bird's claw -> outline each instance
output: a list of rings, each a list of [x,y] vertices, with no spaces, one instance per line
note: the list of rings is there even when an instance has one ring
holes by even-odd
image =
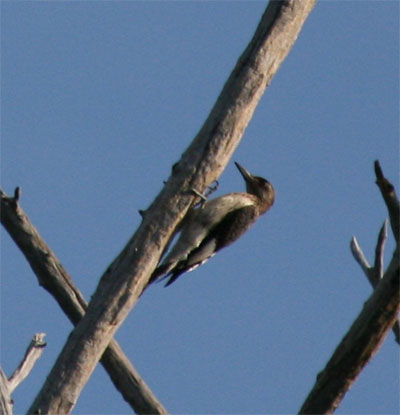
[[[209,196],[216,190],[217,190],[219,184],[217,180],[216,180],[214,185],[212,185],[208,186],[206,192],[203,194],[197,190],[193,188],[191,190],[192,194],[193,193],[201,199],[196,205],[198,205],[202,206],[207,200],[208,196]]]
[[[192,194],[193,193],[197,196],[201,198],[203,202],[207,201],[207,197],[197,190],[193,188],[191,190]]]
[[[205,196],[206,198],[212,194],[212,193],[218,189],[219,184],[218,180],[215,180],[211,185],[207,187],[207,189],[205,193]]]

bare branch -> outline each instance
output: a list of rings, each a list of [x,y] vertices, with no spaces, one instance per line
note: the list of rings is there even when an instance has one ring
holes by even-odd
[[[15,198],[9,198],[0,188],[1,206],[1,222],[26,258],[38,279],[40,285],[48,291],[55,299],[75,326],[83,316],[88,305],[79,290],[74,286],[72,279],[51,250],[46,244],[21,207]],[[116,387],[120,391],[124,398],[136,412],[144,414],[166,414],[166,410],[154,395],[125,355],[116,341],[112,340],[101,358],[101,362]]]
[[[378,160],[376,160],[374,164],[375,172],[377,180],[376,182],[381,192],[388,209],[391,225],[392,231],[396,241],[398,247],[399,245],[400,223],[399,215],[400,217],[400,203],[397,197],[394,186],[389,180],[384,177],[382,169]],[[400,345],[400,320],[397,319],[393,327],[393,331],[395,335],[396,340]],[[386,225],[382,236],[384,242],[381,244],[384,245],[387,235]],[[376,251],[376,257],[375,264],[378,256],[379,258],[379,253],[380,252]],[[382,262],[383,260],[383,254],[382,256]],[[378,269],[375,267],[376,271]],[[379,242],[377,247],[378,249]]]
[[[381,192],[389,213],[389,216],[393,233],[397,244],[399,244],[400,224],[400,203],[396,195],[394,186],[384,177],[380,164],[377,159],[374,164],[375,171],[376,177],[376,182]]]
[[[371,271],[371,267],[358,243],[357,239],[353,236],[351,240],[350,245],[351,251],[355,259],[359,264],[373,287],[375,287],[375,283],[373,280]]]
[[[375,266],[371,267],[366,258],[362,250],[357,241],[356,237],[352,237],[350,244],[351,251],[355,259],[360,265],[372,286],[374,288],[376,287],[383,275],[383,266],[384,248],[386,243],[387,237],[387,220],[385,220],[379,233],[376,247],[375,252],[375,258],[374,265]]]
[[[390,264],[383,277],[379,280],[379,275],[383,267],[383,251],[387,236],[387,221],[385,221],[379,233],[375,254],[375,266],[371,268],[354,236],[351,241],[351,250],[356,260],[362,268],[371,284],[375,289],[369,300],[365,303],[363,309],[335,351],[325,368],[318,376],[314,386],[300,410],[300,414],[324,414],[333,413],[364,367],[378,350],[390,329],[392,327],[399,342],[397,317],[400,310],[400,255],[398,242]],[[390,205],[399,205],[393,187],[388,180],[384,178],[378,162],[375,162],[375,169],[382,193],[384,198],[390,196]],[[381,184],[384,188],[382,191]]]
[[[44,341],[45,333],[36,333],[33,337],[20,364],[8,380],[6,376],[0,367],[0,415],[12,415],[13,403],[11,398],[11,394],[15,389],[29,374],[42,353],[46,344]]]
[[[91,301],[85,316],[72,332],[46,381],[30,409],[30,413],[68,413],[75,404],[81,391],[91,374],[101,354],[140,296],[159,260],[164,248],[174,231],[196,199],[190,190],[195,189],[201,192],[221,174],[238,144],[266,87],[293,45],[306,18],[317,0],[270,1],[252,40],[238,61],[205,123],[192,143],[174,167],[171,175],[162,191],[146,212],[142,224],[124,249],[105,272]]]
[[[383,256],[384,248],[387,238],[387,220],[385,220],[383,225],[379,233],[375,253],[375,263],[374,267],[371,267],[365,257],[355,237],[353,237],[350,244],[351,250],[355,259],[359,263],[372,287],[375,289],[381,279],[381,274],[383,271]],[[395,337],[396,342],[400,344],[400,322],[397,318],[393,326],[393,330]]]
[[[40,357],[47,343],[44,341],[45,333],[38,333],[34,335],[34,336],[27,349],[24,357],[20,364],[8,380],[9,384],[9,390],[11,394],[15,389],[28,375],[36,362]]]
[[[0,414],[3,415],[12,415],[13,403],[11,398],[11,394],[9,388],[9,383],[6,376],[3,371],[1,367],[0,368]]]
[[[361,371],[377,351],[396,320],[400,307],[399,279],[400,275],[399,264],[399,252],[397,248],[390,264],[381,281],[369,299],[365,304],[361,312],[335,351],[325,368],[318,376],[314,386],[300,410],[300,414],[332,414],[339,405],[345,394],[354,382]]]
[[[376,287],[383,275],[383,259],[384,249],[387,238],[387,221],[386,219],[379,233],[375,253],[374,267],[370,267],[357,243],[356,239],[353,237],[351,244],[351,249],[356,260],[361,266],[364,272],[374,289]],[[384,200],[387,206],[391,223],[392,230],[398,246],[399,244],[399,214],[400,204],[397,198],[394,187],[389,180],[384,177],[379,161],[374,161],[374,167],[377,180],[376,182],[381,191]],[[397,343],[400,344],[400,320],[396,319],[393,328],[394,335]]]
[[[372,286],[375,287],[383,276],[384,272],[384,249],[388,235],[387,230],[387,224],[388,222],[386,218],[383,224],[379,233],[376,247],[375,252],[375,258],[373,270],[373,281],[375,281],[375,285]]]

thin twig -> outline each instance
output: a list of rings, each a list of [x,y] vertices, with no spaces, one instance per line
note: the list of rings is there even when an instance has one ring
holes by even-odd
[[[380,275],[383,269],[383,252],[387,237],[387,220],[385,220],[383,225],[379,233],[376,247],[375,252],[375,263],[374,268],[370,266],[364,254],[355,237],[352,237],[350,244],[351,251],[355,259],[360,265],[365,275],[373,288],[374,289],[376,288],[381,279]],[[395,322],[392,329],[397,343],[400,344],[400,322],[399,317]]]
[[[36,362],[40,357],[43,352],[46,342],[44,341],[45,333],[36,333],[30,343],[27,349],[24,357],[20,364],[8,380],[9,384],[9,390],[11,394],[19,384],[28,376],[30,372],[33,368]]]
[[[351,251],[355,259],[359,264],[373,287],[374,287],[374,282],[372,279],[371,271],[371,267],[358,243],[357,239],[353,236],[351,240],[350,245]]]
[[[373,270],[373,279],[377,284],[383,276],[384,272],[384,250],[388,234],[387,231],[387,225],[388,221],[386,218],[383,224],[379,233],[376,247],[375,252],[375,258]]]
[[[384,176],[380,164],[378,160],[375,160],[374,166],[376,177],[376,182],[381,192],[389,213],[389,216],[393,233],[397,244],[399,244],[400,226],[400,203],[396,195],[395,189],[393,185]]]

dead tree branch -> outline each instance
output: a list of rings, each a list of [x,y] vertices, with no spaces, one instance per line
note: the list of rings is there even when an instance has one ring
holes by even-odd
[[[8,381],[6,376],[0,366],[0,414],[5,415],[12,415],[13,403],[9,389]]]
[[[10,393],[12,393],[15,389],[28,375],[36,362],[40,357],[47,343],[44,341],[45,333],[38,333],[34,335],[34,336],[27,349],[24,357],[17,369],[13,373],[8,380],[9,384]]]
[[[396,322],[400,307],[400,262],[399,245],[397,239],[397,245],[392,259],[385,273],[376,286],[374,291],[348,332],[342,340],[324,369],[318,376],[314,386],[300,410],[300,414],[324,414],[333,413],[340,403],[348,390],[364,367],[379,349],[388,332]],[[354,237],[351,246],[353,254],[365,272],[372,285],[374,285],[381,269],[383,247],[385,243],[385,226],[383,226],[378,238],[376,252],[375,265],[372,269],[358,245]],[[378,162],[375,162],[375,170],[377,174],[378,183],[390,214],[393,231],[396,237],[395,229],[398,222],[398,212],[393,208],[399,205],[393,186],[388,180],[384,178]]]
[[[399,244],[400,224],[400,203],[396,195],[395,189],[392,183],[390,183],[384,176],[380,164],[377,159],[374,163],[375,172],[376,176],[376,183],[380,190],[387,207],[388,211],[393,234],[397,244]]]
[[[40,357],[46,345],[44,341],[45,333],[36,333],[32,339],[20,364],[8,380],[0,367],[0,414],[8,415],[12,415],[12,403],[11,394],[16,388],[29,374],[33,368],[36,362]]]
[[[351,251],[356,261],[359,263],[374,290],[378,284],[383,276],[383,252],[387,237],[387,221],[386,219],[379,233],[375,253],[375,260],[374,265],[375,266],[371,267],[366,259],[362,250],[358,243],[357,239],[353,237],[350,243]],[[397,317],[392,329],[394,333],[396,342],[400,344],[400,322]]]
[[[76,325],[86,312],[87,304],[79,290],[74,285],[72,279],[54,254],[44,241],[23,210],[18,202],[21,190],[17,188],[13,197],[8,197],[0,188],[1,208],[1,222],[21,251],[24,255],[38,279],[39,284],[53,296],[72,323]],[[116,387],[128,403],[137,413],[148,414],[163,414],[168,413],[148,387],[115,340],[112,340],[101,358],[101,362]]]
[[[84,317],[72,332],[46,381],[30,409],[29,413],[68,413],[74,406],[82,389],[89,378],[105,348],[140,296],[158,262],[166,244],[194,201],[193,188],[201,192],[221,174],[238,144],[264,91],[293,45],[306,18],[317,0],[286,0],[270,2],[250,43],[238,61],[208,117],[200,131],[174,168],[162,191],[145,213],[142,224],[123,250],[108,268],[101,279]]]
[[[317,377],[316,383],[300,410],[300,414],[326,414],[333,413],[340,403],[344,396],[363,368],[378,350],[386,335],[395,322],[400,308],[399,283],[399,254],[397,250],[385,275],[372,295],[365,305],[362,311],[348,332],[339,345],[325,368]]]
[[[350,243],[351,251],[355,259],[359,264],[367,277],[373,288],[375,288],[383,276],[383,264],[384,248],[386,243],[387,237],[387,220],[385,220],[378,235],[377,246],[376,244],[374,266],[371,267],[358,243],[356,237],[353,237]]]

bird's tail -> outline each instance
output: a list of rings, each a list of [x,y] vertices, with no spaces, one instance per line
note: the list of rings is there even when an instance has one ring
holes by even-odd
[[[168,272],[169,264],[161,264],[154,270],[149,280],[149,284],[150,284],[156,281],[160,281],[167,277],[168,276]]]
[[[149,283],[150,284],[154,282],[159,282],[163,281],[168,278],[170,278],[169,279],[164,286],[166,287],[173,283],[184,271],[185,270],[177,270],[179,271],[172,269],[171,271],[171,264],[163,264],[158,267],[155,270],[150,278]]]

